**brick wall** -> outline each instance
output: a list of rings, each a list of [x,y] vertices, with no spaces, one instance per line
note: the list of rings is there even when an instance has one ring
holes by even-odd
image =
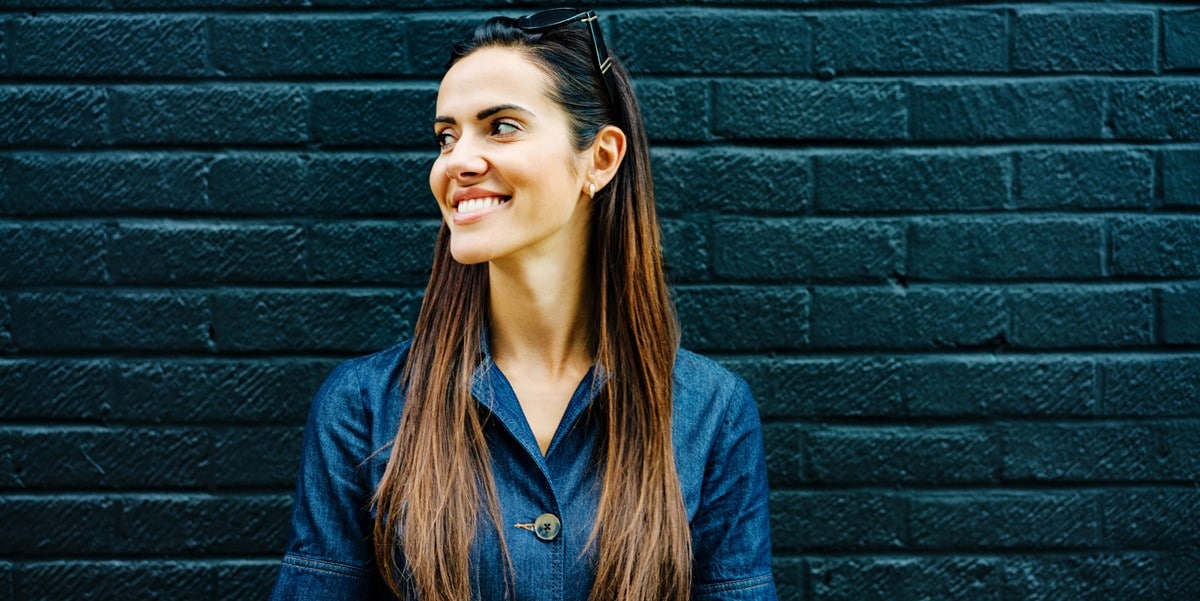
[[[1200,599],[1200,8],[1179,3],[856,0],[691,3],[645,0],[601,6],[606,32],[636,73],[653,143],[669,264],[688,346],[722,360],[750,380],[763,412],[771,481],[776,574],[783,600],[879,599]],[[491,12],[530,12],[535,3],[404,0],[0,0],[0,599],[249,599],[266,597],[282,551],[304,416],[313,392],[335,363],[406,337],[419,305],[437,219],[427,188],[432,102],[448,43]]]

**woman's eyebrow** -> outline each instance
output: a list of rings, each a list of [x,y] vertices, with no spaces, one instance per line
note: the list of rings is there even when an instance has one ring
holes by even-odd
[[[518,105],[512,104],[504,104],[487,108],[480,111],[476,114],[476,120],[481,121],[497,113],[508,110],[513,110],[525,113],[532,117],[536,117],[536,115],[527,109]],[[452,125],[458,124],[455,118],[447,116],[436,116],[433,123],[446,123]]]

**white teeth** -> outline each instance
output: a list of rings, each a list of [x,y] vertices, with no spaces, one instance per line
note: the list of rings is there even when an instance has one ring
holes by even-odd
[[[461,214],[470,213],[497,206],[505,201],[502,197],[488,197],[484,198],[478,198],[462,201],[456,207],[457,213]]]

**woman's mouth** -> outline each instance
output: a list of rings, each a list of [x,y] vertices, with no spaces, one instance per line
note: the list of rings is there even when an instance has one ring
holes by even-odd
[[[461,201],[455,207],[455,212],[460,215],[473,213],[495,207],[509,201],[509,197],[496,196],[476,198]]]

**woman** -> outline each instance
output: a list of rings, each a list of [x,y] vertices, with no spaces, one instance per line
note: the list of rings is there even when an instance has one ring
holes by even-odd
[[[430,601],[478,599],[775,599],[770,567],[765,471],[758,415],[745,383],[710,361],[678,349],[678,330],[663,273],[644,128],[628,75],[606,50],[593,12],[558,8],[518,19],[494,17],[456,47],[439,89],[434,130],[440,149],[429,183],[443,216],[428,288],[412,341],[339,366],[318,393],[310,413],[289,544],[273,599],[409,598]]]

